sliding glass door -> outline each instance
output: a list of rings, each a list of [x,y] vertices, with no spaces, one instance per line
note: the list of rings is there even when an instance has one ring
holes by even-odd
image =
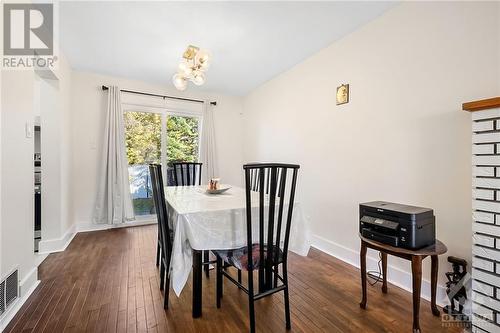
[[[165,185],[172,185],[170,166],[172,162],[181,161],[187,161],[191,162],[198,161],[201,129],[201,115],[178,112],[171,110],[156,108],[126,107],[124,109],[126,154],[128,159],[129,169],[130,188],[135,214],[138,219],[149,219],[155,214],[152,196],[151,179],[149,173],[148,165],[152,163],[163,164],[163,168]]]
[[[149,174],[148,165],[152,163],[161,163],[161,139],[162,129],[161,122],[162,118],[160,114],[148,112],[137,112],[131,111],[124,114],[125,126],[125,136],[126,152],[129,165],[128,169],[130,182],[130,189],[132,197],[135,215],[139,216],[155,214],[152,196],[151,182]]]

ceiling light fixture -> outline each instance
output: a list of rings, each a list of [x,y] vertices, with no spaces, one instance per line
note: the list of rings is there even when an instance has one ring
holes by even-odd
[[[206,50],[200,50],[198,47],[190,45],[183,54],[183,59],[178,68],[178,72],[173,77],[173,84],[177,89],[182,91],[186,89],[188,81],[190,81],[199,86],[205,84],[205,71],[208,69],[211,58],[210,53]]]

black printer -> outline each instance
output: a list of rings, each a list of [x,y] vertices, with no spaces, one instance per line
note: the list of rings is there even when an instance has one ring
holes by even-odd
[[[410,249],[418,249],[435,243],[435,218],[431,209],[400,204],[381,201],[372,202],[360,204],[359,209],[360,222],[359,223],[359,231],[362,236],[380,242],[394,246]]]

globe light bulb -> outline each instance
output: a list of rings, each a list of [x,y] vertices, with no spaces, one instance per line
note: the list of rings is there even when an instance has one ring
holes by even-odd
[[[173,83],[177,90],[184,91],[187,87],[187,81],[183,75],[179,73],[178,73],[173,76]]]
[[[207,50],[201,50],[197,52],[195,60],[203,69],[207,69],[209,67],[209,63],[211,58],[210,52]]]
[[[207,50],[201,50],[197,47],[189,46],[187,51],[183,54],[183,59],[178,66],[178,72],[172,77],[172,81],[177,90],[182,91],[186,89],[189,81],[198,86],[202,85],[206,82],[205,72],[209,67],[211,60],[211,53]]]
[[[195,85],[199,86],[204,84],[205,82],[205,75],[203,73],[199,72],[193,77],[192,81]]]
[[[192,74],[193,70],[190,65],[186,62],[181,62],[178,67],[181,72],[188,76]]]
[[[206,71],[210,66],[210,61],[205,61],[207,62],[200,62],[199,65],[200,70]]]

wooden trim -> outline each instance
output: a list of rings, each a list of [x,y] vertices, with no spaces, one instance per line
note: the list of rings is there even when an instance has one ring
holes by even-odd
[[[463,110],[472,112],[477,111],[494,108],[500,107],[500,97],[495,97],[493,98],[492,98],[480,100],[463,103],[462,106]]]

